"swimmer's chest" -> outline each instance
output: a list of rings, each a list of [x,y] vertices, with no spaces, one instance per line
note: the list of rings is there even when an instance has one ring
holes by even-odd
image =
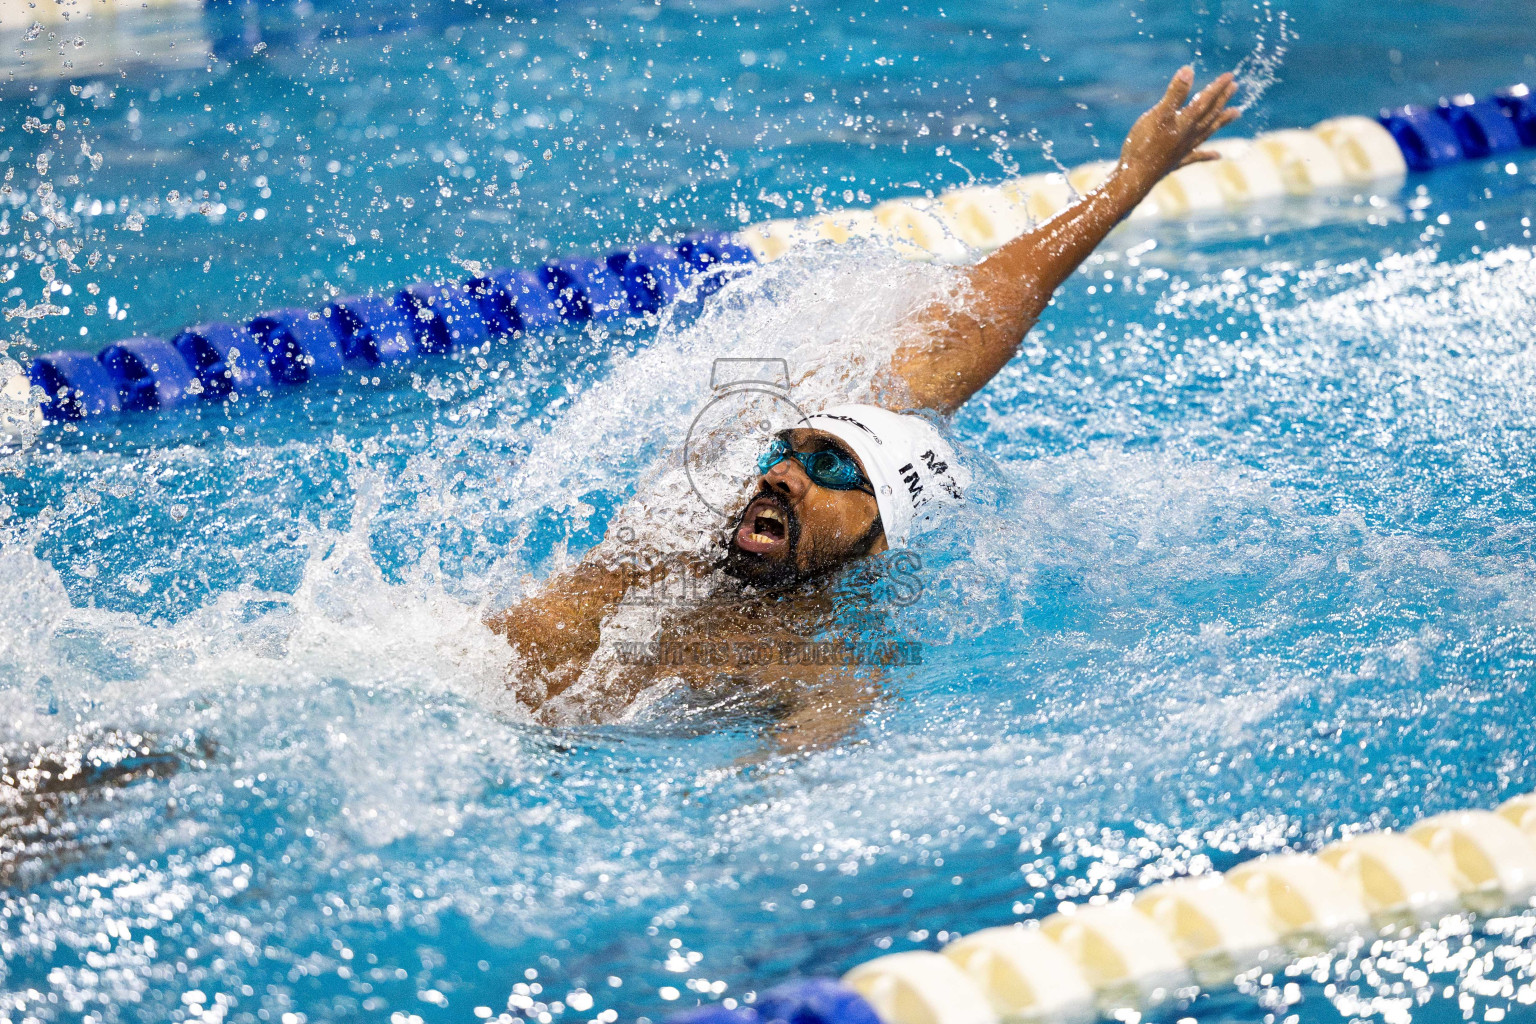
[[[727,691],[754,691],[770,702],[787,698],[798,685],[813,681],[838,662],[844,642],[827,636],[829,617],[827,602],[776,602],[770,605],[750,601],[737,604],[708,606],[655,617],[649,629],[626,629],[611,638],[612,654],[624,674],[641,688],[666,679],[676,679],[705,695],[720,697]]]

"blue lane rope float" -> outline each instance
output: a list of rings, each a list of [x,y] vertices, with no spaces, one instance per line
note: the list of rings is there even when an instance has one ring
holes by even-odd
[[[285,308],[261,314],[250,321],[249,328],[261,352],[265,352],[268,368],[274,381],[281,384],[297,385],[340,374],[345,366],[339,339],[328,322],[320,315],[301,308]]]
[[[490,334],[477,292],[466,283],[452,282],[443,284],[417,283],[402,290],[396,294],[396,306],[403,312],[415,338],[416,351],[422,355],[440,355],[464,348],[475,347],[490,339]]]
[[[1095,1019],[1140,1014],[1192,993],[1190,986],[1218,988],[1255,969],[1274,969],[1292,958],[1373,930],[1433,923],[1445,915],[1465,911],[1487,916],[1530,906],[1536,893],[1536,792],[1508,799],[1496,811],[1468,810],[1435,815],[1401,831],[1365,832],[1331,843],[1314,853],[1288,852],[1258,857],[1226,871],[1162,882],[1125,898],[1068,906],[1038,922],[991,928],[955,939],[939,952],[911,951],[879,956],[835,979],[805,978],[769,990],[748,1006],[724,1002],[697,1007],[669,1017],[668,1024],[989,1024],[1020,1021],[1086,1024]]]
[[[222,402],[237,394],[248,394],[264,388],[270,390],[274,383],[266,361],[258,357],[258,346],[248,326],[214,322],[187,328],[173,337],[172,344],[192,369],[204,396],[211,401]],[[58,358],[56,354],[43,360]],[[34,363],[35,374],[39,363]]]
[[[657,312],[679,296],[690,278],[690,262],[677,249],[664,246],[644,245],[610,255],[607,260],[608,266],[622,281],[632,307],[638,311],[648,313]]]
[[[70,421],[122,411],[117,385],[95,354],[81,352],[58,352],[36,359],[32,365],[30,377],[32,384],[42,389],[45,396],[42,408],[43,415],[51,422]]]
[[[119,393],[119,404],[124,411],[148,411],[180,405],[195,397],[189,389],[195,377],[190,365],[169,342],[156,338],[138,337],[111,344],[98,353],[98,360],[108,373]]]
[[[331,319],[331,327],[340,340],[344,358],[370,366],[386,365],[408,359],[413,353],[415,343],[409,314],[394,297],[366,296],[337,300],[322,310],[322,317]]]
[[[552,261],[541,268],[540,275],[546,285],[555,294],[564,319],[573,323],[592,321],[606,322],[627,318],[631,313],[631,302],[622,281],[604,261],[582,258]]]
[[[885,1024],[870,1003],[851,988],[835,980],[823,978],[808,978],[788,982],[763,992],[751,1006],[708,1004],[677,1014],[669,1019],[669,1024]]]
[[[1525,84],[1520,84],[1495,93],[1493,98],[1515,124],[1522,143],[1527,146],[1536,146],[1536,98]]]
[[[641,245],[599,259],[572,258],[553,261],[535,269],[497,268],[463,282],[415,283],[390,295],[341,298],[317,312],[290,307],[258,314],[245,324],[207,323],[181,330],[170,341],[142,337],[114,343],[96,354],[68,351],[51,353],[34,359],[29,380],[45,393],[40,414],[49,422],[73,421],[112,413],[172,408],[199,399],[217,402],[339,375],[351,368],[373,367],[480,346],[494,339],[594,321],[608,322],[658,311],[694,282],[709,287],[707,273],[718,266],[755,262],[751,251],[727,235],[686,237],[678,246]]]
[[[96,355],[66,351],[39,356],[31,366],[30,381],[44,392],[39,417],[51,422],[187,406],[195,399],[218,402],[372,367],[479,346],[493,340],[591,322],[606,323],[657,312],[692,283],[707,292],[722,280],[708,271],[721,265],[769,262],[801,244],[879,238],[910,258],[958,261],[991,249],[1059,212],[1112,173],[1113,162],[1097,161],[1060,174],[1031,175],[997,184],[954,188],[933,199],[895,198],[870,209],[844,209],[803,219],[768,221],[731,234],[694,234],[675,245],[637,245],[599,259],[577,257],[554,260],[532,269],[500,268],[458,282],[413,284],[390,295],[341,298],[318,312],[287,308],[260,314],[245,324],[211,323],[184,329],[169,341],[137,337],[108,346]],[[1382,111],[1376,119],[1349,116],[1329,119],[1307,129],[1290,129],[1213,143],[1224,160],[1182,168],[1162,181],[1129,219],[1172,219],[1292,195],[1376,182],[1536,145],[1536,99],[1523,83],[1480,99],[1467,94],[1443,99],[1434,106],[1408,106]]]
[[[1465,158],[1464,150],[1455,130],[1446,118],[1439,116],[1438,109],[1410,105],[1384,112],[1378,117],[1400,148],[1409,168],[1415,171],[1426,171],[1461,161]]]
[[[1470,95],[1461,95],[1440,102],[1436,110],[1452,127],[1467,159],[1478,159],[1521,148],[1522,144],[1515,124],[1495,98],[1491,97],[1480,100]]]
[[[535,272],[523,269],[501,268],[470,280],[469,287],[480,301],[482,312],[491,331],[499,336],[520,332],[530,333],[553,328],[561,322],[561,311],[549,289]]]

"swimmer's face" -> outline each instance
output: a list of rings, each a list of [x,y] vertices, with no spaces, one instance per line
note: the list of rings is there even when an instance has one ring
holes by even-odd
[[[734,526],[729,539],[726,571],[748,582],[763,585],[777,585],[817,575],[854,558],[887,550],[874,495],[862,490],[836,490],[813,483],[798,460],[788,456],[758,478],[756,490]],[[822,432],[801,428],[784,434],[794,452],[811,452],[831,448],[853,456],[840,442]]]

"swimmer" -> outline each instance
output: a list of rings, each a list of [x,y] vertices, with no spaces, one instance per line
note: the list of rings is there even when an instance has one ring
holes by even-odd
[[[1133,124],[1111,177],[1072,206],[963,271],[967,307],[938,303],[917,312],[913,341],[898,348],[886,370],[890,408],[846,404],[809,414],[800,427],[779,434],[761,455],[755,489],[721,544],[719,560],[698,569],[726,576],[735,589],[653,629],[638,646],[611,642],[619,606],[631,588],[656,582],[615,558],[608,537],[578,565],[548,582],[542,591],[489,618],[488,625],[509,641],[543,689],[537,715],[551,724],[609,721],[656,683],[680,679],[691,690],[774,717],[771,737],[783,751],[830,746],[854,729],[874,699],[873,667],[848,656],[852,639],[825,640],[833,628],[832,599],[824,586],[832,573],[861,559],[906,546],[915,530],[961,498],[966,477],[945,439],[917,410],[950,415],[1007,365],[1059,286],[1163,177],[1184,164],[1218,158],[1199,147],[1240,113],[1227,106],[1237,90],[1232,74],[1222,74],[1192,98],[1193,68],[1177,71],[1161,100]],[[763,652],[791,652],[787,657],[752,657]]]

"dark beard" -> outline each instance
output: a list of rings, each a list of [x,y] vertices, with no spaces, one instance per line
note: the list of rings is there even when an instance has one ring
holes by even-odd
[[[787,504],[779,503],[786,516],[787,544],[787,557],[781,562],[771,561],[753,553],[738,549],[735,539],[753,502],[762,496],[761,492],[748,501],[725,537],[726,554],[720,566],[721,570],[740,581],[762,589],[773,590],[790,586],[820,574],[815,572],[803,572],[796,567],[796,560],[801,526],[799,518]]]
[[[801,573],[791,562],[779,563],[769,562],[754,554],[738,550],[733,546],[728,546],[727,552],[720,566],[721,570],[735,579],[763,590],[775,590],[787,588],[807,579],[814,574]]]

